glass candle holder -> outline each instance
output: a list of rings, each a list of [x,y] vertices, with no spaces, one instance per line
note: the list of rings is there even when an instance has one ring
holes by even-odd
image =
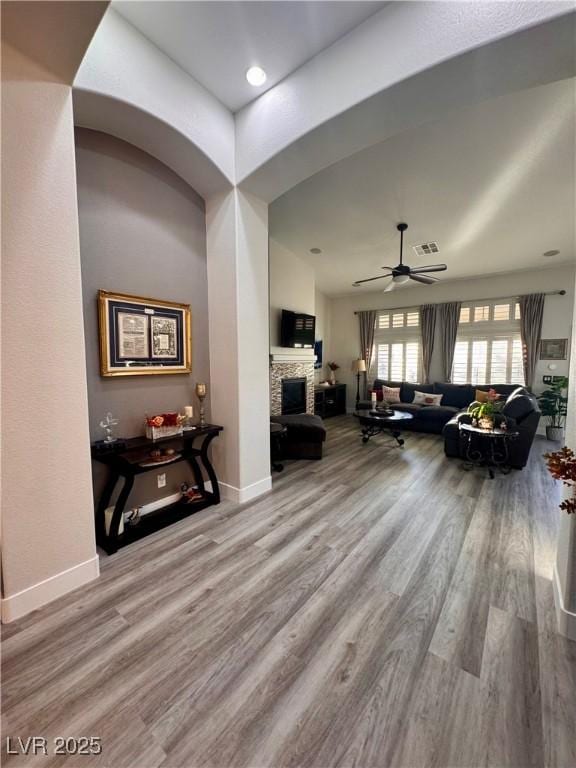
[[[202,427],[206,426],[205,415],[204,401],[207,393],[207,388],[206,384],[202,383],[197,383],[195,390],[197,396],[200,403],[199,412],[199,426]]]

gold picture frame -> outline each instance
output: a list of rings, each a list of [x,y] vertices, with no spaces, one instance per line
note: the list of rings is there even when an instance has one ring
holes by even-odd
[[[192,370],[191,305],[127,294],[98,290],[100,372],[103,377],[179,374],[189,374]]]

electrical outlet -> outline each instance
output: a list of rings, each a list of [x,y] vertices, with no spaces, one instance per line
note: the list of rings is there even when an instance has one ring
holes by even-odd
[[[162,488],[166,486],[166,475],[167,474],[163,473],[157,475],[157,484],[158,488]]]

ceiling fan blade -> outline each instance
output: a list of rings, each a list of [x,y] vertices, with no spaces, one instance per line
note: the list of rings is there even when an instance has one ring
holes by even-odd
[[[447,268],[447,264],[439,264],[437,265],[428,265],[412,268],[411,269],[411,273],[417,274],[424,273],[441,271],[445,271]]]
[[[375,277],[359,280],[354,282],[353,285],[355,287],[359,286],[360,284],[377,280],[389,277],[392,276],[389,274],[387,275],[380,275]]]
[[[381,269],[386,269],[391,271],[389,272],[393,272],[395,268],[388,266],[382,266]]]
[[[425,284],[429,285],[439,281],[438,279],[433,277],[416,275],[411,273],[409,276],[412,280]]]

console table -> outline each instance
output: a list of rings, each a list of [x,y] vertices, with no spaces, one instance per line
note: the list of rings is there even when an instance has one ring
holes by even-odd
[[[330,386],[316,386],[314,392],[315,399],[314,414],[324,419],[334,416],[346,413],[346,384],[337,384]]]
[[[208,456],[208,448],[213,439],[224,429],[216,425],[207,425],[186,431],[181,435],[153,441],[142,436],[118,442],[118,446],[102,447],[102,443],[93,443],[91,451],[92,459],[107,466],[109,475],[95,510],[96,539],[98,544],[109,554],[115,553],[119,548],[203,509],[220,502],[218,479]],[[202,497],[194,502],[180,501],[152,512],[140,518],[137,525],[125,526],[123,533],[119,533],[120,524],[136,476],[151,471],[160,471],[181,461],[187,461],[191,468],[195,484]],[[109,506],[115,487],[122,477],[123,484],[115,504],[108,532],[105,523],[105,511]],[[162,463],[149,464],[150,452],[155,448],[175,450],[174,458],[167,456]],[[206,490],[201,465],[205,470],[211,484],[211,491]],[[202,444],[195,448],[195,442],[202,437]]]

